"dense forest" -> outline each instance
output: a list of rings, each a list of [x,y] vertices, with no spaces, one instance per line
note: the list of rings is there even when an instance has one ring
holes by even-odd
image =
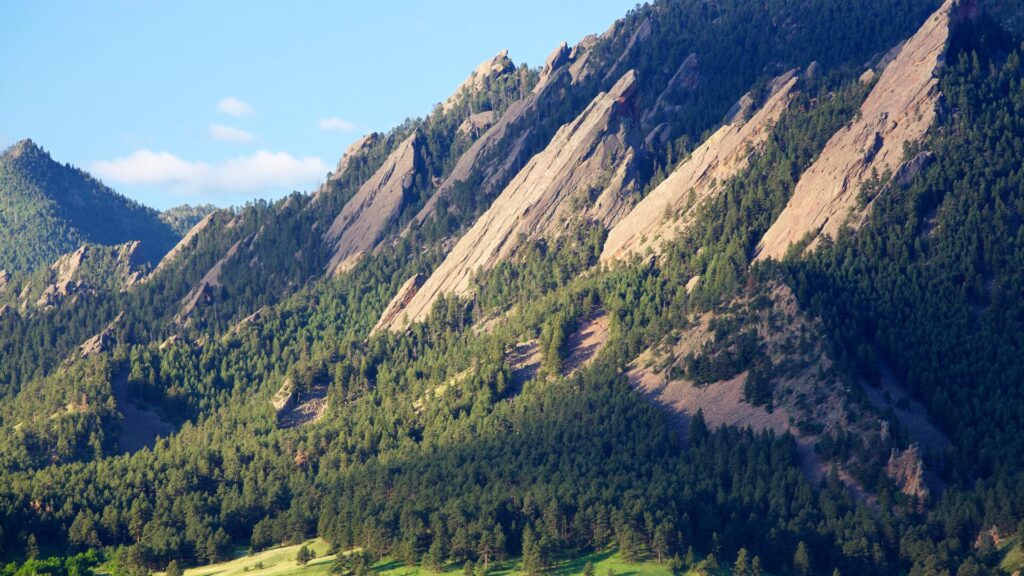
[[[557,558],[613,548],[624,560],[661,562],[675,571],[729,569],[735,574],[907,574],[918,576],[999,574],[1007,539],[1024,537],[1024,173],[1024,54],[1017,6],[957,3],[941,70],[937,119],[924,138],[905,147],[902,160],[917,169],[873,175],[858,192],[864,221],[813,247],[795,246],[783,261],[754,262],[758,243],[792,198],[795,186],[835,134],[857,120],[876,80],[866,74],[939,7],[933,1],[782,2],[663,0],[636,8],[590,44],[575,77],[523,65],[371,140],[317,191],[228,209],[180,207],[161,214],[124,200],[77,169],[58,165],[31,143],[8,150],[0,167],[7,235],[0,237],[0,265],[20,274],[11,285],[43,287],[55,281],[49,264],[82,245],[149,244],[145,279],[125,287],[111,280],[120,269],[105,255],[77,299],[38,309],[0,292],[13,311],[0,314],[0,545],[1,574],[137,574],[228,559],[240,545],[253,552],[319,535],[336,551],[360,550],[333,570],[344,575],[384,559],[433,572],[469,565],[484,575],[492,563],[516,557],[528,575],[548,573]],[[745,166],[694,208],[692,222],[660,251],[609,264],[600,260],[609,226],[577,220],[553,237],[524,243],[511,257],[473,275],[468,296],[441,295],[428,318],[401,331],[373,329],[406,280],[438,269],[457,237],[481,219],[513,174],[493,167],[531,157],[629,68],[642,79],[628,111],[652,135],[634,150],[643,197],[689,160],[739,101],[754,110],[765,101],[772,78],[798,69],[799,90]],[[808,378],[835,388],[845,428],[794,416],[785,430],[713,425],[711,411],[673,412],[639,392],[633,375],[642,357],[679,346],[705,321],[710,336],[702,347],[657,369],[711,392],[742,376],[742,403],[767,414],[825,400],[784,396],[809,349],[829,359]],[[381,242],[338,275],[325,273],[332,246],[323,239],[333,220],[414,133],[420,143]],[[889,457],[917,449],[900,413],[919,402],[950,445],[924,453],[926,496],[906,490]],[[752,320],[763,316],[781,334],[772,301],[784,287],[817,332],[797,334],[780,361]],[[480,112],[492,112],[515,137],[493,138],[465,179],[444,185],[482,135],[459,128]],[[574,339],[598,317],[608,321],[601,346],[583,363]],[[881,410],[867,398],[904,389],[895,410]],[[93,208],[65,216],[69,201],[52,191],[63,190]],[[96,231],[92,209],[125,224]],[[435,193],[446,195],[425,219],[417,217]],[[856,437],[870,419],[886,432]],[[821,470],[808,474],[808,442]]]

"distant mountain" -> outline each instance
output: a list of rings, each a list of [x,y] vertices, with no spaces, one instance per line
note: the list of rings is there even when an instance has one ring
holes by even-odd
[[[61,255],[75,250],[85,243],[111,245],[140,240],[139,258],[147,262],[155,262],[174,245],[180,236],[155,210],[143,206],[115,192],[87,173],[70,165],[54,161],[47,152],[27,138],[11,146],[0,157],[0,268],[13,272],[26,272],[54,261]]]

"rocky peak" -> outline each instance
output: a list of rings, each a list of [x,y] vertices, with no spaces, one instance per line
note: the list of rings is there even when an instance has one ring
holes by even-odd
[[[559,236],[573,220],[596,220],[610,226],[624,215],[632,204],[636,193],[635,160],[641,141],[634,116],[631,97],[636,91],[636,72],[631,70],[621,77],[607,93],[600,93],[576,119],[560,128],[546,148],[535,156],[517,173],[490,207],[458,242],[444,261],[402,308],[390,311],[390,319],[381,319],[380,327],[391,329],[403,328],[406,321],[420,321],[427,315],[436,299],[444,293],[467,294],[473,275],[515,255],[524,241]]]
[[[101,353],[109,351],[116,346],[116,329],[123,319],[124,313],[122,310],[118,315],[104,330],[84,342],[79,348],[80,354],[82,358],[86,358]]]
[[[345,150],[332,176],[333,179],[338,179],[346,172],[353,159],[368,152],[373,145],[382,137],[378,132],[372,132],[365,135],[354,142]]]
[[[777,119],[788,107],[798,85],[798,78],[792,70],[772,83],[773,91],[762,107],[747,121],[744,114],[735,114],[730,123],[719,129],[701,145],[627,215],[610,230],[601,257],[601,261],[611,261],[645,253],[649,249],[658,252],[662,244],[677,237],[680,231],[691,223],[698,207],[722,187],[725,181],[746,167],[751,154],[766,142]],[[748,95],[739,102],[752,102]]]
[[[447,113],[456,106],[464,95],[474,93],[483,89],[493,79],[515,70],[515,65],[509,57],[507,49],[503,49],[496,55],[480,64],[442,105],[442,110]]]
[[[862,106],[856,120],[833,135],[817,159],[802,175],[785,209],[759,242],[757,259],[784,257],[790,246],[810,236],[812,250],[824,233],[834,237],[843,225],[858,226],[870,205],[861,207],[857,198],[863,183],[875,174],[895,173],[904,161],[904,144],[920,141],[934,122],[939,96],[938,73],[944,62],[950,31],[951,20],[955,18],[959,1],[947,0],[890,59]]]
[[[415,174],[419,167],[419,151],[422,145],[422,137],[418,129],[397,147],[374,174],[359,189],[356,193],[343,207],[323,237],[330,246],[332,254],[327,269],[328,274],[337,274],[350,268],[362,254],[378,245],[388,228],[400,214],[407,194],[413,186]]]
[[[924,463],[918,447],[915,443],[903,451],[893,447],[886,468],[886,474],[895,484],[898,489],[904,494],[920,500],[924,499],[930,494],[925,479]]]
[[[190,247],[194,239],[205,229],[209,226],[218,213],[218,211],[213,211],[206,215],[189,230],[185,235],[160,261],[150,276],[153,276],[162,270],[168,267],[186,250]]]
[[[25,138],[17,142],[4,151],[3,156],[6,159],[13,160],[39,158],[51,159],[49,154],[35,143],[33,140]]]
[[[570,61],[570,50],[566,42],[563,42],[548,56],[539,76],[539,83],[546,82],[553,72],[555,70],[561,67]]]

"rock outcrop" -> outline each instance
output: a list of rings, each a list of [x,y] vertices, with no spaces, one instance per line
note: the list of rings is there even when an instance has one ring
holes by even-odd
[[[327,274],[336,275],[349,269],[363,253],[374,248],[382,238],[388,227],[394,222],[401,212],[407,192],[411,190],[419,163],[419,150],[421,146],[421,137],[418,131],[417,130],[399,145],[372,177],[367,180],[344,206],[324,235],[325,240],[331,247],[331,256],[327,269]]]
[[[787,206],[760,241],[758,247],[757,259],[784,257],[790,246],[808,238],[812,249],[823,234],[834,236],[845,225],[858,226],[866,211],[857,198],[864,182],[873,176],[895,172],[904,161],[904,145],[921,139],[934,122],[939,95],[938,73],[943,63],[950,32],[950,25],[958,4],[955,0],[946,0],[942,7],[928,19],[916,34],[907,41],[887,65],[863,104],[855,121],[835,134],[826,145],[819,157],[801,177]]]
[[[193,242],[203,230],[207,228],[218,212],[214,211],[206,215],[189,230],[185,235],[161,260],[150,276],[154,276],[162,270],[169,266],[186,250],[191,246]]]
[[[410,278],[401,286],[396,294],[386,307],[381,317],[370,333],[375,333],[384,328],[392,324],[398,323],[398,315],[402,313],[422,286],[426,278],[421,274],[417,274]]]
[[[495,111],[484,111],[471,114],[463,122],[459,127],[457,131],[460,135],[464,135],[473,138],[477,137],[495,123],[500,115]]]
[[[635,254],[643,254],[648,248],[657,253],[663,243],[675,239],[682,228],[689,225],[698,207],[708,198],[724,186],[724,182],[745,168],[752,153],[763,145],[782,112],[786,110],[796,91],[798,77],[791,72],[774,80],[771,95],[760,109],[748,120],[743,119],[744,114],[735,114],[731,123],[720,128],[675,169],[670,176],[645,197],[631,212],[610,230],[601,257],[602,262],[623,259]]]
[[[124,314],[122,311],[104,330],[87,340],[79,347],[79,351],[82,358],[87,358],[94,355],[111,350],[116,344],[115,330],[122,320]]]
[[[448,112],[457,106],[461,99],[466,96],[485,89],[490,81],[500,76],[515,70],[515,65],[509,57],[507,50],[503,50],[496,55],[480,64],[470,75],[442,105],[442,111]]]
[[[929,490],[925,480],[925,473],[923,461],[918,447],[915,443],[903,451],[893,447],[886,468],[886,474],[895,484],[898,489],[904,494],[920,500],[924,499],[929,495]]]
[[[371,149],[382,137],[379,133],[373,132],[363,136],[350,145],[345,151],[339,161],[335,169],[328,178],[326,182],[319,187],[313,194],[311,206],[315,206],[319,201],[323,192],[332,188],[335,183],[345,177],[349,169],[357,159],[367,154]]]
[[[54,308],[75,294],[99,291],[124,291],[142,280],[145,268],[143,260],[140,256],[140,241],[134,241],[114,246],[84,245],[75,251],[61,256],[50,266],[41,286],[36,279],[29,285],[21,296],[24,309],[33,298],[35,307],[42,309]]]
[[[227,262],[237,254],[242,241],[237,241],[229,248],[226,254],[215,263],[204,275],[196,286],[185,297],[177,318],[180,323],[193,312],[200,302],[204,301],[211,302],[214,296],[213,289],[221,285],[220,279],[223,267]]]
[[[517,174],[489,208],[457,243],[447,257],[401,311],[382,326],[393,330],[404,327],[404,319],[420,321],[428,314],[434,301],[443,293],[467,294],[473,274],[512,256],[523,241],[558,236],[572,219],[594,219],[610,226],[627,212],[632,204],[636,189],[634,165],[640,138],[637,131],[631,97],[636,89],[636,73],[630,70],[606,93],[600,93],[576,119],[560,128],[545,150],[536,155]]]
[[[10,277],[9,273],[5,270],[0,270],[0,297],[6,292],[10,282]]]
[[[595,38],[583,40],[566,55],[566,47],[563,43],[549,56],[532,93],[510,105],[493,123],[460,157],[449,174],[403,233],[407,235],[412,228],[420,225],[436,212],[438,203],[447,198],[460,183],[472,181],[478,194],[487,197],[497,193],[529,159],[535,151],[530,142],[536,138],[537,118],[546,107],[562,97],[562,90],[576,83],[578,78],[588,74],[587,56]]]

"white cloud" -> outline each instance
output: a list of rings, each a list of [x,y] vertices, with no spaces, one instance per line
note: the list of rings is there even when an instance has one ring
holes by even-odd
[[[233,116],[243,116],[251,114],[253,111],[252,107],[247,103],[235,97],[227,97],[218,102],[218,109],[224,113]]]
[[[341,118],[333,117],[329,118],[323,118],[318,121],[318,127],[322,130],[329,131],[352,132],[355,128],[354,124]]]
[[[273,189],[282,190],[309,189],[316,185],[329,169],[319,157],[296,158],[284,152],[259,151],[247,156],[240,156],[215,164],[185,161],[171,153],[140,149],[126,157],[92,163],[90,170],[104,180],[129,185],[166,186],[176,193],[193,194],[204,192],[249,192]]]
[[[210,127],[210,134],[215,140],[234,142],[251,142],[255,140],[254,136],[245,130],[220,124],[212,124]]]

